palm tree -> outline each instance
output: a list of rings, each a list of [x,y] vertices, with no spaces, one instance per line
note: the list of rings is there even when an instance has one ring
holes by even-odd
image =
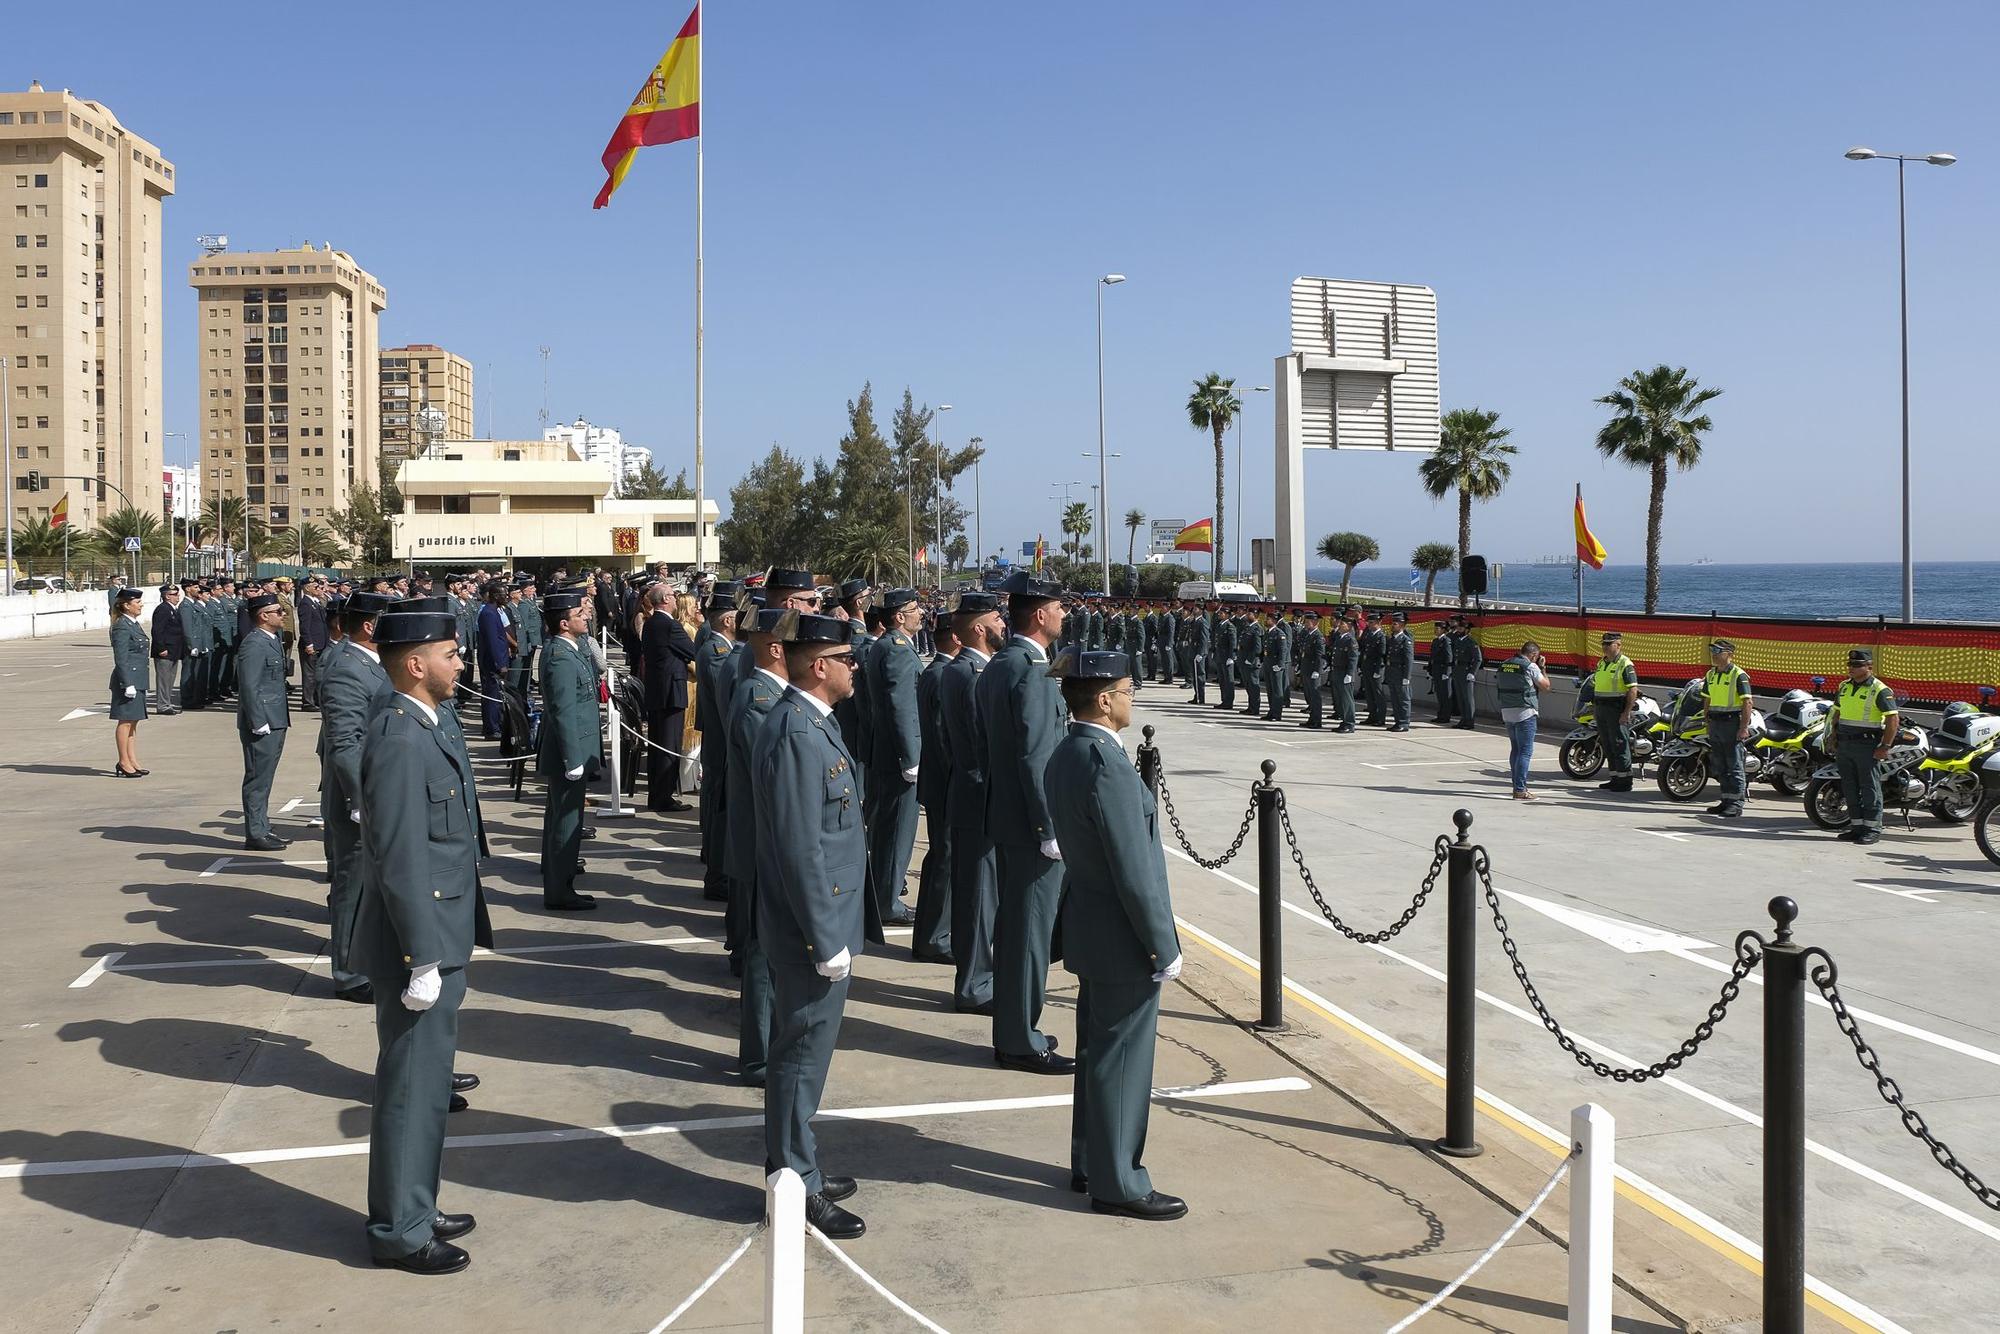
[[[1376,540],[1363,534],[1352,532],[1338,532],[1324,537],[1318,545],[1317,554],[1323,558],[1342,565],[1343,572],[1339,595],[1340,601],[1345,602],[1353,569],[1357,564],[1379,559],[1381,550]]]
[[[953,569],[962,570],[970,553],[970,545],[963,532],[953,534],[946,544],[946,555]]]
[[[1127,511],[1124,517],[1124,523],[1128,530],[1128,554],[1126,563],[1129,569],[1133,564],[1137,530],[1146,522],[1146,516],[1143,511],[1135,507]]]
[[[1071,548],[1073,559],[1081,560],[1081,541],[1090,532],[1094,521],[1088,502],[1076,501],[1067,504],[1061,517],[1060,529],[1074,540],[1065,544]]]
[[[245,501],[242,496],[212,496],[204,502],[198,525],[201,544],[214,546],[218,551],[225,546],[235,549],[247,560],[251,550],[263,551],[268,545],[269,533],[264,521],[252,513],[248,521],[249,548],[246,550]]]
[[[870,583],[880,583],[880,571],[886,566],[894,567],[905,563],[908,554],[901,535],[888,525],[872,525],[862,520],[852,520],[834,538],[831,556],[839,566],[852,570],[868,570]]]
[[[1441,421],[1440,443],[1419,466],[1420,479],[1432,498],[1442,498],[1455,488],[1458,493],[1458,557],[1461,563],[1470,552],[1472,500],[1488,500],[1500,493],[1511,473],[1508,458],[1519,451],[1506,441],[1512,430],[1497,426],[1499,413],[1464,407],[1447,413]],[[1461,589],[1458,600],[1463,606],[1467,596]]]
[[[1208,430],[1212,434],[1215,462],[1215,509],[1212,517],[1211,582],[1219,580],[1221,554],[1224,548],[1225,460],[1224,437],[1229,426],[1241,411],[1241,400],[1235,393],[1233,379],[1212,373],[1195,382],[1186,406],[1191,425],[1198,430]]]
[[[1457,554],[1450,543],[1433,541],[1420,544],[1410,555],[1411,567],[1424,573],[1423,606],[1431,606],[1434,583],[1438,574],[1454,567]]]
[[[1650,476],[1644,612],[1654,613],[1658,597],[1660,539],[1668,463],[1685,472],[1701,460],[1702,438],[1714,425],[1701,408],[1723,392],[1720,388],[1701,389],[1684,368],[1670,368],[1663,363],[1649,371],[1636,371],[1620,380],[1620,389],[1595,401],[1614,410],[1612,418],[1600,429],[1595,444],[1602,455],[1648,471]]]
[[[300,563],[310,565],[332,565],[345,556],[345,545],[333,532],[319,524],[307,521],[294,528],[289,535],[293,554],[304,557]]]
[[[47,559],[52,561],[59,558],[64,546],[64,529],[51,526],[47,518],[36,517],[25,521],[15,530],[13,543],[15,555],[22,567],[21,573],[24,577],[33,575],[35,561]]]

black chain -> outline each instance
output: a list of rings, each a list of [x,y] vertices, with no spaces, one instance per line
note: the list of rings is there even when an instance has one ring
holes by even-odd
[[[1432,894],[1441,871],[1447,863],[1450,842],[1447,836],[1439,835],[1435,842],[1433,860],[1421,886],[1406,909],[1388,928],[1374,932],[1358,931],[1344,923],[1322,896],[1305,862],[1288,813],[1284,794],[1281,789],[1277,795],[1277,805],[1282,829],[1290,851],[1291,858],[1307,890],[1329,924],[1346,938],[1361,944],[1380,944],[1396,936],[1413,920]]]
[[[1986,1207],[2000,1212],[2000,1194],[1956,1158],[1951,1149],[1931,1131],[1924,1117],[1914,1108],[1907,1105],[1898,1083],[1882,1070],[1880,1057],[1863,1038],[1856,1022],[1845,1005],[1837,986],[1837,968],[1823,950],[1809,950],[1823,961],[1811,969],[1810,976],[1831,1009],[1841,1031],[1852,1043],[1861,1066],[1875,1078],[1877,1090],[1885,1102],[1899,1112],[1904,1128],[1927,1147],[1936,1161],[1950,1172]]]
[[[1254,795],[1247,807],[1240,826],[1228,847],[1220,856],[1212,859],[1201,856],[1190,843],[1179,820],[1162,770],[1157,776],[1158,794],[1160,802],[1166,812],[1174,835],[1181,848],[1192,861],[1207,869],[1218,869],[1234,859],[1240,850],[1254,819],[1255,807]]]
[[[1483,847],[1474,847],[1473,855],[1493,921],[1513,970],[1532,1008],[1557,1041],[1578,1063],[1600,1077],[1626,1084],[1661,1078],[1686,1063],[1713,1034],[1740,993],[1744,978],[1761,961],[1762,952],[1750,943],[1750,932],[1738,938],[1735,961],[1716,1001],[1710,1004],[1705,1018],[1697,1024],[1693,1034],[1662,1060],[1644,1068],[1615,1067],[1590,1056],[1569,1036],[1547,1008],[1520,959],[1490,875],[1490,862]]]

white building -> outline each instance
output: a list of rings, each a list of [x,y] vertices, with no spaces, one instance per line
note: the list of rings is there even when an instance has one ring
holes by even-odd
[[[573,424],[546,428],[543,437],[545,441],[566,443],[581,461],[600,464],[620,489],[625,480],[636,476],[652,457],[650,448],[626,443],[617,427],[594,425],[580,415]]]
[[[199,517],[203,500],[200,469],[167,464],[162,470],[162,492],[166,514],[176,517]]]
[[[627,481],[637,478],[653,461],[652,451],[649,447],[627,444],[622,446],[621,452],[622,462],[621,481]]]

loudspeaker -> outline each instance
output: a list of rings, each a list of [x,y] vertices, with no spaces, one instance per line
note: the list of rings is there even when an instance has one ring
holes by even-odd
[[[1459,591],[1468,596],[1483,596],[1488,590],[1487,561],[1482,555],[1467,555],[1461,562],[1458,581]]]

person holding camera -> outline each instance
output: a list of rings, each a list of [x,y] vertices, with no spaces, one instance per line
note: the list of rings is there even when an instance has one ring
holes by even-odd
[[[1525,643],[1517,654],[1498,665],[1495,670],[1495,682],[1502,719],[1507,728],[1510,742],[1509,767],[1514,800],[1536,800],[1527,785],[1538,725],[1538,692],[1549,689],[1545,656],[1533,640]]]

